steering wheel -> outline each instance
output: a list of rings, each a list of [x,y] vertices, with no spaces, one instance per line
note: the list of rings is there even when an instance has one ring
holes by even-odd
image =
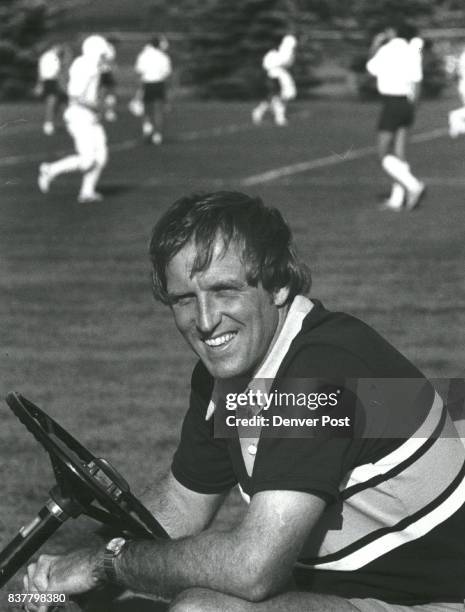
[[[50,490],[50,498],[29,525],[21,528],[16,536],[0,553],[0,589],[69,517],[76,518],[80,515],[84,514],[122,533],[141,538],[168,538],[168,534],[143,504],[131,493],[129,485],[113,466],[105,459],[96,457],[53,419],[37,406],[17,392],[7,394],[6,401],[13,412],[49,454],[57,484]]]

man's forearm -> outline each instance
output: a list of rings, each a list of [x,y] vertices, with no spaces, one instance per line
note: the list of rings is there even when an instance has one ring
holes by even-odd
[[[116,562],[116,575],[121,583],[132,590],[151,593],[164,597],[171,597],[181,591],[191,587],[204,587],[237,596],[244,599],[257,600],[264,598],[268,594],[269,586],[262,583],[260,576],[260,563],[251,546],[238,545],[242,538],[235,530],[228,532],[204,532],[198,536],[172,541],[153,542],[148,540],[129,542],[122,555]],[[285,575],[282,579],[273,580],[274,592],[288,579]]]

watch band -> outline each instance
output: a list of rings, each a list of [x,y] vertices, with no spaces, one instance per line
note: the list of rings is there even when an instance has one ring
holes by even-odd
[[[105,547],[103,559],[103,571],[107,580],[112,583],[118,583],[118,580],[115,567],[115,561],[117,557],[119,557],[127,543],[127,540],[121,537],[117,537],[109,541]]]

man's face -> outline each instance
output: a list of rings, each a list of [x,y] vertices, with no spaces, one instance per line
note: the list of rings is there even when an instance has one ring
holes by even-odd
[[[281,328],[287,312],[285,304],[288,294],[288,289],[280,289],[273,295],[267,292],[259,282],[256,288],[248,284],[246,277],[246,269],[236,244],[231,243],[226,252],[222,253],[223,243],[220,237],[215,243],[212,260],[208,268],[191,275],[191,269],[196,256],[196,249],[194,243],[188,243],[169,263],[166,270],[167,288],[176,324],[180,332],[214,378],[227,378],[251,375],[261,363]]]

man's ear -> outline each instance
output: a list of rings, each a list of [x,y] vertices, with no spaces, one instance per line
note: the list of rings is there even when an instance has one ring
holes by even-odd
[[[277,307],[281,307],[282,306],[287,302],[289,295],[289,287],[283,287],[276,290],[273,295],[273,302]]]

